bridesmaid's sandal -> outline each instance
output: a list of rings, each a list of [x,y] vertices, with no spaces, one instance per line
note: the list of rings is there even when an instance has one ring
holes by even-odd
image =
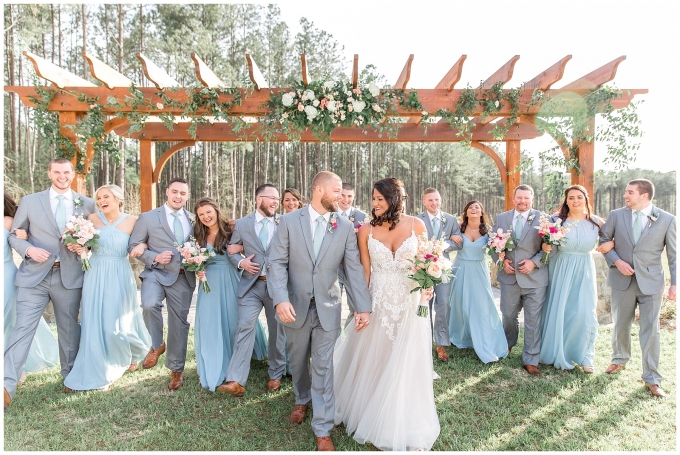
[[[137,370],[139,365],[138,363],[133,363],[135,364],[130,364],[128,371],[133,372]]]

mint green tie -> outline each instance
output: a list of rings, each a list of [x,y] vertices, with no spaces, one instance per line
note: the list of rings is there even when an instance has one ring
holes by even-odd
[[[435,238],[439,238],[440,230],[440,221],[438,217],[434,217],[433,220],[432,225],[433,223],[433,234]]]
[[[515,238],[516,240],[520,240],[521,238],[524,221],[523,215],[520,214],[517,218],[515,226]]]
[[[637,243],[641,235],[642,229],[642,219],[643,215],[641,211],[637,210],[634,213],[636,214],[636,218],[634,222],[633,229],[634,244],[638,244]]]
[[[65,195],[57,195],[58,203],[56,207],[55,218],[58,229],[61,235],[65,229],[66,223],[66,208],[64,203]]]
[[[315,230],[313,243],[315,262],[317,258],[323,241],[325,232],[324,225],[325,220],[323,216],[319,216],[317,219],[317,225]]]
[[[266,218],[263,218],[261,221],[262,226],[260,230],[259,235],[258,237],[264,249],[266,250],[268,245],[269,235],[268,222],[270,221]]]
[[[184,242],[184,233],[182,224],[180,220],[179,219],[179,215],[181,215],[177,212],[172,212],[172,216],[176,217],[175,218],[174,222],[173,229],[177,243],[181,246]]]
[[[344,212],[341,212],[341,216],[346,217],[347,219],[348,215]]]

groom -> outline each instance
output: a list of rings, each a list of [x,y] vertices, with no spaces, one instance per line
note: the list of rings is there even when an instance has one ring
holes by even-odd
[[[368,325],[371,302],[357,246],[357,240],[352,223],[337,215],[338,201],[341,197],[342,181],[335,173],[323,171],[314,177],[312,184],[312,200],[308,206],[283,216],[270,247],[270,269],[268,277],[268,288],[277,312],[277,316],[285,327],[290,355],[296,404],[290,416],[291,423],[300,424],[304,420],[310,400],[313,408],[312,427],[316,436],[318,451],[334,450],[330,435],[334,422],[335,405],[333,386],[333,355],[335,342],[339,335],[341,322],[341,307],[338,270],[343,261],[347,280],[345,284],[356,308],[355,328],[359,332]],[[312,371],[310,379],[310,356]]]
[[[87,215],[95,212],[95,202],[71,190],[71,183],[75,175],[72,163],[66,158],[57,158],[50,161],[47,174],[52,184],[48,190],[24,197],[18,207],[8,240],[10,244],[23,259],[14,280],[17,287],[16,323],[7,343],[4,355],[4,405],[6,410],[16,391],[18,379],[24,368],[34,335],[46,306],[52,299],[57,325],[61,373],[65,379],[71,370],[79,348],[80,338],[80,326],[78,319],[84,275],[78,255],[81,249],[73,245],[65,246],[61,237],[70,216]],[[14,233],[16,228],[28,231],[28,240],[18,239]],[[65,387],[67,393],[72,390]]]
[[[631,355],[631,325],[634,320],[636,305],[639,309],[640,319],[639,337],[642,352],[643,380],[654,397],[665,398],[665,393],[660,386],[662,377],[658,371],[660,352],[660,326],[659,320],[664,284],[664,274],[661,261],[662,251],[666,248],[671,279],[668,297],[674,301],[676,297],[676,221],[674,216],[655,207],[651,202],[654,195],[654,186],[650,180],[638,179],[629,182],[624,193],[626,207],[612,211],[601,229],[601,241],[613,239],[616,246],[604,256],[609,268],[607,282],[611,287],[612,299],[611,303],[614,326],[612,337],[612,364],[605,370],[606,374],[615,374],[624,368]]]

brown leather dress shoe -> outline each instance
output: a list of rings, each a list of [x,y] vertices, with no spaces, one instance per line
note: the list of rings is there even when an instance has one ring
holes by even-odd
[[[667,394],[663,391],[659,385],[653,384],[645,383],[645,387],[649,388],[653,396],[660,398],[665,398]]]
[[[267,386],[267,390],[271,392],[279,390],[280,388],[281,379],[270,379],[268,382]]]
[[[245,388],[235,381],[232,381],[225,384],[223,384],[217,387],[216,391],[221,394],[226,394],[230,395],[234,397],[244,397]]]
[[[443,362],[447,362],[449,359],[444,346],[436,346],[435,350],[437,354],[438,360]]]
[[[530,365],[523,365],[523,367],[529,374],[537,376],[540,375],[540,371],[539,370],[536,366]]]
[[[6,411],[9,407],[11,403],[11,398],[8,393],[5,387],[4,390],[4,410]]]
[[[316,437],[317,445],[317,450],[320,451],[334,451],[334,447],[330,436],[325,436],[321,437]]]
[[[293,410],[290,415],[290,422],[295,425],[299,425],[304,421],[306,414],[307,409],[307,405],[295,405]],[[329,440],[330,442],[330,437]],[[331,445],[332,447],[332,442]]]
[[[606,374],[616,374],[625,369],[625,364],[619,365],[615,364],[611,364],[605,371]]]
[[[165,352],[166,348],[166,344],[164,342],[159,348],[155,350],[151,348],[146,356],[142,365],[144,369],[148,369],[153,367],[157,364],[159,356]]]
[[[74,391],[74,390],[66,386],[64,386],[64,393],[69,394],[69,393],[73,393]]]
[[[171,378],[167,388],[170,390],[178,390],[183,384],[183,372],[177,371],[172,371],[171,374]]]

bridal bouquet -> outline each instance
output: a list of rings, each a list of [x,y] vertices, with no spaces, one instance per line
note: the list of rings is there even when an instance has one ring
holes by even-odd
[[[562,220],[558,218],[556,222],[551,222],[547,216],[542,214],[539,221],[539,225],[534,228],[538,230],[539,237],[540,235],[545,243],[552,246],[559,246],[561,241],[569,230],[569,229],[561,225]],[[541,259],[541,263],[548,264],[550,257],[549,253],[544,252]]]
[[[189,240],[182,245],[174,244],[182,257],[181,263],[187,271],[194,272],[203,272],[206,270],[207,266],[213,263],[215,254],[216,254],[212,248],[202,248],[196,241],[194,237],[190,237]],[[206,278],[205,275],[201,280],[204,293],[209,293],[211,290]]]
[[[496,233],[490,232],[486,248],[489,256],[495,254],[499,255],[499,259],[496,263],[497,268],[504,258],[506,251],[514,250],[515,246],[514,240],[512,237],[512,231],[504,232],[499,228]]]
[[[418,250],[415,257],[407,260],[408,277],[419,284],[411,292],[415,292],[449,282],[453,276],[452,271],[452,262],[442,255],[447,245],[443,240],[437,239],[428,240],[426,232],[418,237]],[[427,302],[421,301],[417,311],[417,315],[423,317],[428,317],[428,309]]]
[[[62,240],[65,245],[74,244],[83,247],[87,247],[93,249],[98,247],[99,231],[94,226],[92,222],[80,215],[77,217],[71,216],[62,235]],[[84,251],[80,256],[82,268],[84,272],[92,269],[89,261],[89,251]]]

